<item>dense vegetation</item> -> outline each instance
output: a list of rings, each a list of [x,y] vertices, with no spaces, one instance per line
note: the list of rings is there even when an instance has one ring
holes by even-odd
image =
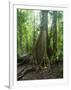
[[[18,66],[17,64],[18,70],[18,80],[23,80],[22,76],[23,77],[25,77],[28,72],[30,76],[30,72],[34,72],[36,76],[36,72],[38,71],[38,75],[39,77],[39,73],[45,71],[43,72],[47,75],[43,75],[43,79],[44,78],[46,79],[48,75],[51,76],[52,73],[52,75],[54,79],[55,78],[62,78],[63,76],[63,11],[44,10],[31,10],[27,9],[29,10],[23,9],[17,9],[17,62]],[[26,66],[26,70],[25,71],[24,66]],[[38,78],[33,78],[36,79],[40,79],[40,77]],[[53,74],[56,69],[56,71],[54,75]],[[26,79],[31,79],[30,77]],[[23,72],[23,74],[20,73]],[[51,72],[51,73],[50,75],[49,73]],[[23,69],[20,68],[22,67]],[[51,77],[48,78],[52,78],[52,77]],[[45,72],[46,71],[48,72]]]

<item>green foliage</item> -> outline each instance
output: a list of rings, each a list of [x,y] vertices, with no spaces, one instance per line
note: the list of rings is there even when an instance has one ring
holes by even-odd
[[[51,61],[52,58],[52,61],[59,60],[63,60],[63,12],[61,11],[53,11],[49,10],[48,12],[48,16],[45,15],[47,15],[47,11],[43,11],[46,13],[42,15],[46,17],[44,18],[45,17],[41,17],[41,10],[35,10],[23,9],[19,9],[18,7],[17,12],[17,54],[18,56],[22,56],[24,54],[28,53],[32,54],[33,47],[34,49],[38,40],[39,42],[38,38],[40,35],[40,33],[43,28],[40,28],[43,26],[47,25],[45,26],[48,26],[46,28],[44,27],[44,29],[48,29],[47,34],[48,32],[47,46],[48,48],[47,53],[48,57]],[[43,23],[42,22],[42,26],[41,25],[41,20]],[[42,39],[40,36],[40,40]],[[44,39],[45,34],[43,37]],[[47,20],[48,18],[48,22]],[[46,21],[44,22],[42,21]]]
[[[20,54],[20,56],[28,52],[32,51],[33,46],[33,42],[36,42],[38,36],[38,32],[40,31],[38,31],[39,27],[39,24],[37,24],[37,20],[38,18],[36,14],[35,16],[35,12],[31,10],[17,9],[17,52],[19,56]],[[34,30],[35,28],[35,36],[33,36]],[[35,38],[34,40],[32,39]],[[35,23],[34,21],[35,19]]]

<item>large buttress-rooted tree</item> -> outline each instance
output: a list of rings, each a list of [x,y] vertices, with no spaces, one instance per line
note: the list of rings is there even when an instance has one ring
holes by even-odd
[[[48,47],[48,43],[47,45],[48,41],[48,11],[41,11],[41,14],[40,12],[41,17],[40,22],[41,20],[40,27],[40,33],[38,37],[38,39],[34,48],[33,52],[33,56],[36,64],[40,66],[43,64],[44,68],[45,66],[49,68],[50,68],[50,64],[49,59],[47,53],[48,53],[47,49]]]

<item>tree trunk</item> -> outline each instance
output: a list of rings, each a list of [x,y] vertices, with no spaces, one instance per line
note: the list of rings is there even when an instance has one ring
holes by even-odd
[[[53,11],[53,50],[54,60],[56,58],[57,50],[57,11]]]
[[[33,55],[34,59],[36,62],[36,64],[40,65],[40,67],[43,62],[43,66],[51,67],[50,66],[50,65],[47,53],[47,49],[48,45],[47,47],[48,37],[48,11],[41,11],[41,23],[40,27],[41,25],[40,30],[41,30],[37,41],[35,47],[33,51]]]
[[[33,47],[35,44],[35,39],[36,41],[35,32],[35,14],[34,16],[34,20],[33,31]]]
[[[28,51],[28,34],[26,30],[26,54]]]

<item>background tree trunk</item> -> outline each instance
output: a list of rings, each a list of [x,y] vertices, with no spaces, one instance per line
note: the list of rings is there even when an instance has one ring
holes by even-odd
[[[57,11],[53,11],[53,50],[54,60],[57,54]]]
[[[35,32],[35,14],[34,16],[34,20],[33,31],[33,47],[35,44],[35,39],[36,41]]]

